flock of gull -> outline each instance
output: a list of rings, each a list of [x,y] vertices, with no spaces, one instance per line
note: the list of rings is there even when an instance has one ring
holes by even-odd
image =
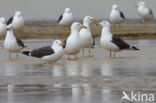
[[[51,46],[41,47],[41,48],[30,51],[22,51],[22,54],[33,57],[40,58],[45,61],[50,63],[58,60],[62,57],[64,53],[68,55],[68,59],[70,59],[69,55],[73,55],[75,56],[75,60],[77,59],[76,55],[82,50],[83,55],[84,57],[84,51],[87,47],[88,48],[89,56],[91,52],[91,49],[95,47],[95,41],[90,29],[90,24],[93,23],[97,25],[95,26],[101,26],[102,28],[100,42],[103,47],[110,52],[110,58],[115,56],[115,52],[118,52],[124,50],[139,50],[138,48],[127,43],[121,39],[113,35],[110,30],[111,26],[110,21],[113,24],[119,24],[125,21],[125,18],[124,13],[119,10],[118,5],[114,4],[113,6],[112,4],[112,10],[109,17],[110,23],[109,21],[103,21],[99,23],[97,21],[95,17],[88,16],[84,17],[83,22],[83,26],[82,24],[78,22],[74,22],[74,17],[72,13],[70,8],[65,8],[65,10],[63,14],[59,17],[58,21],[58,25],[70,25],[71,27],[70,29],[71,33],[64,41],[58,40],[54,40],[54,41]],[[17,55],[17,60],[18,58],[18,53],[20,53],[22,49],[26,47],[22,41],[21,42],[20,34],[16,35],[13,34],[16,32],[20,33],[21,32],[23,27],[24,27],[24,20],[20,11],[16,11],[14,16],[9,19],[6,24],[5,18],[0,18],[0,35],[6,35],[4,42],[4,47],[9,53],[9,58],[11,58],[11,53],[16,53]],[[153,18],[153,14],[151,9],[147,8],[145,3],[141,1],[141,2],[137,3],[136,7],[138,8],[138,13],[143,22],[147,21]],[[114,53],[113,55],[111,54]]]

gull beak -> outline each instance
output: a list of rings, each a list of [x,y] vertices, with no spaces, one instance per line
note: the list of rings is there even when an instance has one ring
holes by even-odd
[[[59,44],[62,46],[66,45],[62,42],[62,43]]]
[[[96,17],[92,18],[94,19],[89,19],[93,22],[97,22],[96,19]]]
[[[138,7],[138,4],[136,4],[135,7]]]
[[[118,10],[118,8],[115,8],[115,10]]]
[[[101,26],[99,27],[103,26],[100,24],[96,24],[96,26]]]
[[[83,25],[82,24],[81,28],[87,29],[87,27]]]

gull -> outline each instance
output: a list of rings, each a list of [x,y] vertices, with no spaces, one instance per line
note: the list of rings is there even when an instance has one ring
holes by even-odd
[[[7,32],[4,42],[4,47],[9,53],[9,59],[11,59],[11,53],[16,53],[16,56],[18,60],[18,53],[25,47],[26,47],[22,41],[20,40],[15,36],[14,35],[12,26],[8,26],[7,28]]]
[[[22,30],[24,26],[24,19],[22,15],[21,11],[16,11],[14,15],[15,16],[10,17],[10,18],[7,23],[8,26],[11,25],[14,31],[15,30],[18,34],[18,38],[21,39],[20,35]]]
[[[95,22],[96,22],[96,18],[89,16],[85,16],[87,17],[84,17],[83,21],[83,25],[87,27],[85,30],[85,28],[80,30],[79,35],[81,42],[82,49],[83,55],[84,57],[84,48],[89,48],[89,55],[91,51],[90,48],[94,48],[95,42],[95,41],[91,33],[90,28],[90,23]]]
[[[23,51],[22,53],[25,55],[38,58],[42,58],[40,59],[42,60],[49,63],[54,62],[58,60],[63,56],[64,50],[63,48],[64,44],[63,42],[59,40],[55,40],[52,44],[53,45],[49,46],[41,47],[41,48],[30,51]]]
[[[152,10],[147,7],[146,6],[145,2],[141,1],[137,3],[136,6],[138,9],[138,13],[142,20],[142,22],[144,22],[152,19],[153,18],[153,14]]]
[[[103,21],[100,23],[96,25],[101,26],[102,26],[102,31],[100,41],[103,47],[110,52],[110,57],[111,59],[112,55],[111,53],[114,52],[114,58],[115,56],[115,52],[119,52],[123,50],[139,50],[137,47],[130,45],[129,44],[125,42],[121,39],[113,35],[112,34],[110,31],[110,23],[107,21]]]
[[[71,8],[65,8],[64,13],[60,15],[60,16],[57,22],[59,25],[67,26],[68,30],[70,30],[70,26],[74,21],[74,17],[72,13]]]
[[[125,17],[123,12],[119,10],[118,5],[114,4],[113,6],[112,4],[112,10],[110,14],[109,19],[113,25],[114,28],[115,25],[113,24],[119,24],[119,28],[120,26],[120,24],[125,21]]]
[[[64,45],[65,51],[64,49],[66,55],[67,53],[68,56],[68,60],[69,58],[70,60],[69,55],[75,55],[75,61],[76,59],[76,53],[77,55],[80,51],[81,49],[81,42],[79,36],[79,32],[81,28],[83,28],[87,29],[87,27],[77,22],[74,22],[71,26],[71,33],[65,41],[64,40],[65,46]]]
[[[7,29],[7,27],[6,22],[4,17],[1,17],[0,20],[0,36],[2,36],[6,35]]]

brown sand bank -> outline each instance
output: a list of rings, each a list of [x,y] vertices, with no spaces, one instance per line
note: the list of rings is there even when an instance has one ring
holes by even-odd
[[[114,34],[124,38],[143,39],[152,39],[156,38],[156,24],[154,23],[147,24],[143,24],[139,23],[140,24],[122,24],[121,26],[117,25],[113,26],[113,28],[111,29],[113,33]],[[23,30],[22,37],[24,39],[54,39],[58,38],[62,39],[66,37],[70,32],[68,27],[62,26],[42,26],[34,25],[36,26],[31,25],[31,26],[26,25]],[[93,34],[96,38],[100,37],[101,31],[101,27],[98,27],[94,25],[92,25],[91,28]],[[1,39],[3,39],[2,37]]]

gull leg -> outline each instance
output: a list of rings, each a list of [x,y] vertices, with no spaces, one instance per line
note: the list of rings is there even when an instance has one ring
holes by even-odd
[[[9,51],[9,59],[11,59],[11,53]]]
[[[18,51],[16,54],[16,58],[18,59]]]
[[[68,56],[68,60],[70,60],[69,54]]]
[[[110,52],[110,57],[109,58],[113,57],[112,56],[111,51]]]
[[[75,54],[75,62],[77,60],[77,56]]]
[[[84,48],[82,48],[82,51],[84,57]]]
[[[91,50],[90,47],[88,53],[89,51],[89,56],[91,54]]]
[[[113,56],[115,59],[116,55],[115,57],[115,53],[114,51],[114,56]]]

